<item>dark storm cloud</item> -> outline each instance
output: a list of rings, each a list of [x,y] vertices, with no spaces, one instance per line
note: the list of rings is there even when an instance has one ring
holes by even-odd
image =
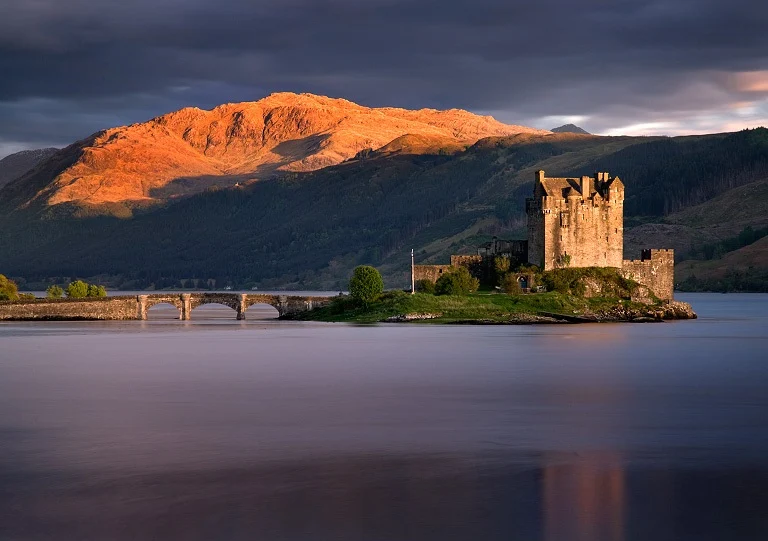
[[[137,0],[117,2],[85,0],[0,0],[0,148],[55,142],[63,144],[100,128],[142,120],[185,105],[210,107],[222,102],[255,99],[275,90],[307,91],[343,97],[369,105],[460,107],[495,114],[507,122],[545,124],[573,116],[599,131],[664,121],[689,122],[691,131],[744,118],[761,118],[768,91],[768,73],[744,74],[768,66],[768,5],[754,0],[543,0],[521,2],[506,0],[453,1],[449,0]]]

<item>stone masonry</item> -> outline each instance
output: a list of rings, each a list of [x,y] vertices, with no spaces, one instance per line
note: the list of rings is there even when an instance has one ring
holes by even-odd
[[[528,217],[528,262],[546,270],[564,267],[614,267],[621,268],[623,259],[623,217],[624,185],[618,177],[612,177],[607,173],[597,173],[594,178],[586,176],[579,178],[546,178],[543,171],[537,171],[533,197],[526,200],[526,210]]]
[[[450,272],[454,268],[450,265],[414,265],[414,278],[416,281],[423,280],[428,280],[435,283],[439,277],[444,273]]]
[[[237,320],[245,319],[247,308],[254,304],[270,304],[276,308],[280,316],[287,315],[327,305],[333,297],[313,297],[261,294],[211,293],[160,293],[134,296],[116,296],[101,298],[71,299],[41,299],[26,301],[0,302],[0,320],[146,320],[150,308],[157,304],[166,303],[175,306],[179,311],[179,320],[190,320],[194,308],[205,304],[222,304],[235,310]]]
[[[646,286],[661,300],[672,300],[674,296],[674,251],[670,249],[651,249],[642,251],[640,260],[623,260],[622,274],[626,277]]]

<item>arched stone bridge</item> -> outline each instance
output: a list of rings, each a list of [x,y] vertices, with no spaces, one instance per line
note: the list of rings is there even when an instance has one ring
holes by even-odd
[[[104,298],[23,300],[14,302],[0,302],[0,320],[146,320],[149,309],[155,305],[165,303],[175,306],[179,311],[179,319],[190,320],[193,309],[204,304],[220,304],[231,307],[235,312],[238,320],[245,319],[247,308],[254,304],[268,304],[274,306],[281,317],[327,305],[334,297],[275,295],[267,294],[207,293],[159,293],[131,296],[113,296]]]
[[[192,310],[204,304],[219,304],[227,306],[236,311],[236,317],[239,321],[244,319],[248,307],[255,304],[268,304],[275,307],[281,317],[287,315],[308,310],[328,304],[333,297],[296,296],[261,294],[211,293],[183,293],[179,294],[150,294],[137,296],[137,309],[138,319],[146,320],[148,311],[152,306],[165,303],[175,306],[179,309],[180,319],[185,320],[191,319]]]

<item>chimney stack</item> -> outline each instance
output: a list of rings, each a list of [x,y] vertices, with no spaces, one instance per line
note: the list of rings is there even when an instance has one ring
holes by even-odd
[[[587,200],[591,194],[591,177],[587,176],[582,176],[580,182],[582,198]]]

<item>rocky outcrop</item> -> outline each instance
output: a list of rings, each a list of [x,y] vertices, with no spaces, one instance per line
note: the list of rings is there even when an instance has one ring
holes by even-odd
[[[408,313],[406,314],[401,314],[389,317],[384,320],[386,322],[400,322],[415,321],[435,319],[439,318],[443,315],[440,313]]]
[[[689,304],[681,301],[670,301],[670,302],[647,306],[636,305],[628,305],[621,303],[609,309],[584,316],[589,317],[593,317],[595,321],[610,322],[643,322],[673,320],[696,319],[697,315]]]
[[[685,319],[697,319],[697,315],[693,310],[690,304],[680,301],[670,301],[670,302],[662,305],[655,309],[655,315],[664,320]]]

